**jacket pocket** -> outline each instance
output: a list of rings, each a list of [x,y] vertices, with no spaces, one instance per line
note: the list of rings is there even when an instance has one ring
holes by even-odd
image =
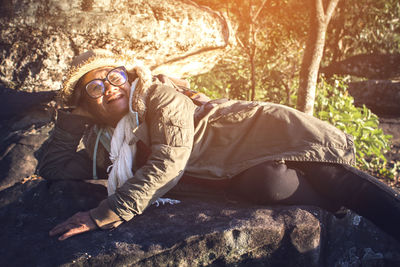
[[[182,146],[189,147],[191,146],[191,135],[190,137],[192,131],[190,130],[191,124],[189,120],[193,118],[187,118],[188,113],[183,110],[175,111],[177,110],[172,110],[168,108],[163,108],[161,111],[162,118],[161,121],[161,126],[163,130],[165,138],[165,143],[170,146],[178,147]]]

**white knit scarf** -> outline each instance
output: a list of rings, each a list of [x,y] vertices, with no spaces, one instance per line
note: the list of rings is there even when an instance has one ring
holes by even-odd
[[[123,185],[129,178],[133,176],[132,168],[136,153],[137,149],[136,143],[130,144],[130,140],[132,140],[133,136],[133,130],[137,127],[136,120],[133,115],[129,113],[122,118],[117,125],[115,129],[111,140],[111,144],[110,159],[112,163],[111,170],[109,174],[108,183],[108,195],[113,194],[117,188]]]

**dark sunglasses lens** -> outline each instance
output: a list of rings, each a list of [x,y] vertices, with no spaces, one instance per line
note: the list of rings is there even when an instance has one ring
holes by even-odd
[[[90,97],[97,98],[102,96],[104,88],[104,83],[100,80],[96,80],[92,81],[86,85],[86,90]]]
[[[126,83],[127,79],[127,75],[125,71],[123,69],[119,68],[113,70],[108,74],[107,78],[110,83],[116,86],[120,86]]]

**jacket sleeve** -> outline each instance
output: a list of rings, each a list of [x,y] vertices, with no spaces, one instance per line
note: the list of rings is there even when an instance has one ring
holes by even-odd
[[[47,144],[43,155],[39,163],[38,171],[39,175],[46,179],[90,179],[92,176],[91,161],[86,152],[82,150],[77,153],[77,148],[86,126],[91,121],[79,115],[71,114],[59,109],[54,131]]]
[[[116,190],[116,193],[108,197],[98,208],[91,210],[91,216],[100,228],[106,229],[111,225],[112,217],[117,218],[116,215],[126,221],[130,220],[137,214],[141,214],[148,206],[175,186],[182,175],[190,155],[193,144],[194,132],[194,120],[193,118],[195,106],[191,100],[182,94],[169,87],[161,86],[156,86],[146,101],[146,123],[148,123],[149,134],[151,146],[151,154],[145,165],[136,171],[134,177],[130,179],[122,186]]]

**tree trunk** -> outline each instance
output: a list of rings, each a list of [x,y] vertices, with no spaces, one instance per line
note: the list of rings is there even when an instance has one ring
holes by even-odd
[[[251,51],[250,51],[249,55],[250,59],[251,71],[251,101],[254,101],[255,97],[256,78],[255,75],[255,62],[256,46],[254,38],[254,33],[252,33],[253,42],[252,43],[250,46]]]
[[[325,12],[323,0],[312,0],[312,10],[308,40],[306,46],[300,72],[300,81],[298,93],[297,106],[298,109],[308,114],[313,115],[313,108],[315,100],[315,94],[319,68],[323,53],[327,27],[337,4],[339,0],[331,0],[327,1],[327,7]]]

